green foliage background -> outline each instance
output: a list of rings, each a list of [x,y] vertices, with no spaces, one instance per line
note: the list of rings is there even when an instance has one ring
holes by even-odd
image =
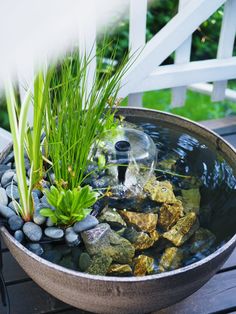
[[[225,101],[216,103],[212,103],[210,97],[189,91],[187,93],[187,97],[185,106],[180,108],[171,108],[171,90],[163,90],[144,93],[143,100],[144,107],[172,112],[189,118],[196,121],[210,119],[218,118],[234,114],[236,113],[236,103]],[[223,13],[223,8],[220,8],[193,33],[191,56],[191,61],[207,59],[212,59],[216,57],[221,24]],[[149,40],[177,13],[178,7],[178,0],[154,0],[148,9],[147,18],[147,24],[146,39]],[[117,42],[117,60],[121,60],[128,48],[128,38],[129,28],[128,19],[119,22],[114,28],[109,27],[108,39],[112,40],[113,44],[108,47],[107,57],[111,56]],[[0,126],[8,129],[8,120],[3,100],[1,98],[0,109]],[[173,54],[163,62],[169,64],[173,63],[173,58]],[[230,81],[230,87],[236,89],[236,81]],[[236,45],[233,53],[236,55]],[[123,104],[127,105],[127,99]]]

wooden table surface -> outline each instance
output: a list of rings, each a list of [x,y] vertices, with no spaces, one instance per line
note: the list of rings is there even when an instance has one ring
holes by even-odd
[[[54,298],[43,290],[29,278],[16,262],[9,252],[5,249],[3,243],[3,275],[5,279],[9,295],[11,307],[11,314],[50,314],[54,313],[73,314],[83,314],[88,313],[71,307]],[[170,307],[154,313],[156,314],[167,314],[178,313],[183,314],[222,313],[236,313],[236,249],[231,256],[219,272],[198,291],[184,300]],[[236,117],[232,118],[215,121],[208,121],[201,123],[215,130],[234,146],[236,146]],[[0,314],[7,313],[5,307],[0,303]],[[6,135],[4,131],[4,146],[6,143]],[[0,139],[2,133],[0,128]]]

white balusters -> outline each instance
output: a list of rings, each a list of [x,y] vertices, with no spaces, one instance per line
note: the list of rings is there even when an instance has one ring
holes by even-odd
[[[138,54],[140,54],[145,44],[146,40],[146,26],[147,4],[147,0],[130,0],[130,11],[129,34],[129,44],[130,54],[134,58],[136,58]],[[129,107],[130,106],[141,107],[142,105],[142,93],[130,94],[128,98]]]
[[[228,0],[225,5],[224,8],[224,13],[219,42],[218,47],[217,57],[218,59],[227,58],[231,57],[233,52],[234,43],[236,32],[236,0]],[[219,81],[214,83],[214,86],[212,96],[212,100],[215,101],[219,101],[224,99],[225,97],[225,91],[227,87],[227,80],[223,80],[225,81]]]
[[[190,60],[192,38],[192,37],[193,36],[189,36],[184,42],[175,52],[175,64],[188,63]],[[172,90],[172,106],[174,107],[178,107],[183,105],[185,101],[187,87],[185,86],[182,86],[178,87],[174,87]],[[179,11],[184,10],[185,6],[192,0],[179,0]]]

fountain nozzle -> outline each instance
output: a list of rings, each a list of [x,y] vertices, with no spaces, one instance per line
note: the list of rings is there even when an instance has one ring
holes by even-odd
[[[116,158],[119,164],[117,168],[118,172],[118,180],[120,184],[124,184],[125,180],[126,171],[128,167],[129,162],[128,153],[130,151],[131,147],[130,143],[127,141],[122,140],[115,143],[116,154]]]

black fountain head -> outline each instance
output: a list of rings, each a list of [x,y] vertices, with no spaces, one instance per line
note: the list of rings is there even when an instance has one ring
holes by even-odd
[[[117,152],[126,152],[130,151],[131,147],[130,143],[128,141],[122,140],[121,141],[117,141],[115,144],[115,148]]]
[[[119,164],[117,168],[118,170],[118,180],[120,184],[124,184],[126,171],[128,167],[129,161],[128,157],[128,153],[131,149],[131,146],[129,142],[124,140],[120,140],[122,141],[117,141],[115,144],[115,148],[117,153],[116,156],[117,161]]]

